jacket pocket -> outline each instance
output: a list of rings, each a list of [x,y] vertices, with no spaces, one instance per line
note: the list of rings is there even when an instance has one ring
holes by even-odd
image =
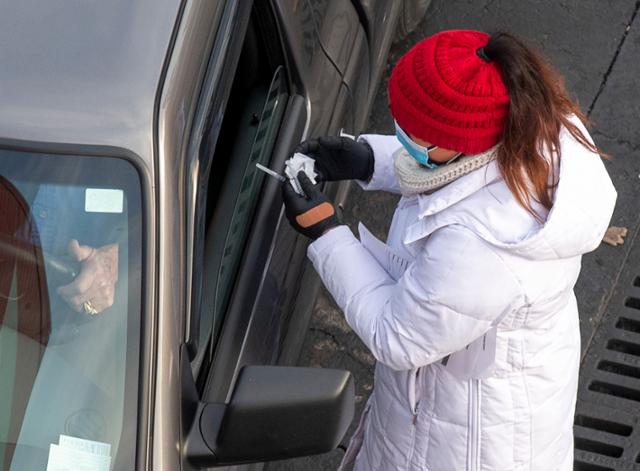
[[[411,469],[415,451],[416,445],[417,426],[420,403],[422,396],[422,380],[421,375],[423,368],[419,368],[409,371],[408,394],[409,405],[412,416],[410,447],[409,451],[407,455],[406,468]]]
[[[355,462],[355,460],[362,447],[364,439],[364,436],[367,420],[371,406],[371,397],[365,405],[365,406],[358,425],[350,440],[348,447],[342,460],[337,470],[338,471],[345,471],[349,465]]]
[[[467,464],[467,471],[476,471],[480,469],[480,452],[481,430],[480,424],[481,416],[481,379],[469,379],[468,429]]]
[[[413,417],[413,424],[416,424],[422,393],[422,379],[421,377],[423,368],[419,368],[409,371],[408,386],[408,398],[410,410]]]

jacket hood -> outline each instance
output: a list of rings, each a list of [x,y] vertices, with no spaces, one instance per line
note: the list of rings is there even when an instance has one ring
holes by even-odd
[[[499,171],[497,162],[493,161],[486,166],[460,178],[432,194],[419,196],[419,221],[408,228],[404,238],[405,245],[420,239],[440,228],[452,224],[464,225],[490,244],[524,257],[538,260],[574,257],[591,251],[598,247],[609,224],[614,208],[617,194],[600,156],[590,151],[574,139],[567,130],[563,129],[560,136],[561,154],[558,185],[555,192],[553,206],[549,212],[540,207],[540,214],[547,217],[543,223],[538,222],[520,206],[510,192]],[[575,117],[574,122],[585,135],[590,136],[580,121]]]

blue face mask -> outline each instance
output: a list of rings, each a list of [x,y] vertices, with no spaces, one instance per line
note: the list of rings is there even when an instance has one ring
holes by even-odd
[[[462,154],[458,154],[445,163],[438,163],[429,159],[429,152],[438,148],[438,146],[433,145],[428,147],[422,146],[413,141],[398,124],[398,123],[394,121],[397,138],[410,155],[420,164],[430,169],[434,169],[442,165],[445,165],[453,161]]]

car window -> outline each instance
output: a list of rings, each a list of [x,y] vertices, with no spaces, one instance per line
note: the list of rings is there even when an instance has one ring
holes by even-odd
[[[0,150],[0,357],[0,469],[18,471],[53,469],[134,469],[136,430],[141,300],[141,201],[139,180],[134,168],[122,159],[35,154]]]
[[[243,129],[239,129],[232,149],[226,152],[220,152],[220,158],[229,159],[227,171],[223,174],[213,178],[221,188],[206,231],[205,242],[205,264],[200,345],[214,344],[217,338],[242,255],[254,210],[257,203],[264,174],[256,168],[255,163],[268,164],[285,103],[285,99],[283,74],[280,70],[275,76],[270,89],[256,90],[254,96],[250,97],[243,117],[246,122],[250,122],[254,114],[260,117],[257,124],[247,126]],[[257,114],[250,111],[262,106],[262,111]]]
[[[252,17],[234,79],[223,122],[213,155],[211,172],[207,186],[207,206],[202,283],[202,296],[200,314],[200,348],[194,363],[208,361],[213,354],[250,229],[254,211],[258,202],[265,174],[256,168],[256,162],[268,166],[286,106],[288,96],[286,70],[281,66],[274,67],[267,60],[259,34],[254,27]]]

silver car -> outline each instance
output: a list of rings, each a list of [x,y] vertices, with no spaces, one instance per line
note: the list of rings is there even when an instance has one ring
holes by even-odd
[[[297,235],[284,220],[278,182],[255,169],[257,162],[280,171],[293,148],[304,138],[341,132],[354,135],[363,129],[398,22],[422,17],[428,1],[344,0],[135,0],[19,0],[0,5],[0,466],[1,470],[186,470],[260,462],[329,451],[340,442],[353,416],[353,381],[348,371],[294,368],[319,283],[304,257],[308,241]],[[326,191],[339,202],[346,198],[346,186],[326,185]]]

